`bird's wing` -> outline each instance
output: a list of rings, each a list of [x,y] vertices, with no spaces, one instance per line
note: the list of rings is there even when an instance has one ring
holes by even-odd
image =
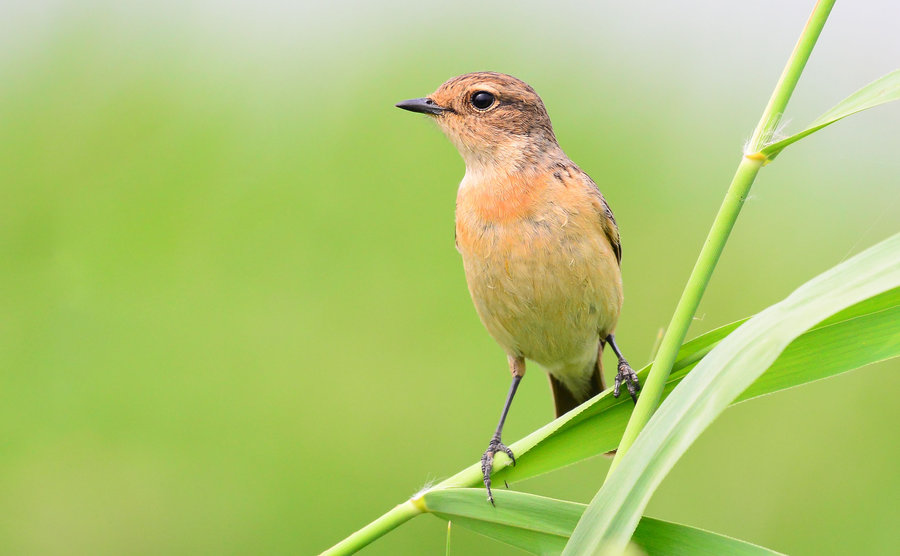
[[[621,239],[616,221],[611,209],[600,191],[596,188],[596,193],[602,210],[603,228],[609,240],[618,261],[621,265],[622,253]]]
[[[580,176],[582,181],[588,188],[593,198],[594,205],[601,219],[601,224],[619,263],[621,265],[622,251],[621,240],[617,224],[611,208],[603,196],[595,182],[591,179],[589,175],[576,166],[575,169]]]

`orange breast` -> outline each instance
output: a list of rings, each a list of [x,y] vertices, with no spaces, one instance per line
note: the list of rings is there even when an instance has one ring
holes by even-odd
[[[456,235],[458,247],[462,250],[467,250],[486,255],[498,249],[509,248],[516,238],[509,234],[491,234],[493,228],[505,228],[517,222],[528,219],[541,212],[545,199],[547,185],[542,179],[527,183],[518,178],[504,177],[489,181],[472,181],[461,187],[457,197],[456,220]]]
[[[505,177],[485,183],[474,184],[461,190],[457,200],[459,208],[470,211],[480,219],[487,222],[504,223],[529,217],[537,210],[537,203],[542,202],[547,185],[546,180],[540,179],[525,181],[520,177]]]

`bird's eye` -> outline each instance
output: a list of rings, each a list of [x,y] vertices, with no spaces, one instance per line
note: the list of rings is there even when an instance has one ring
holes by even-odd
[[[485,110],[491,107],[495,103],[495,98],[493,94],[485,91],[480,91],[473,94],[471,98],[471,102],[474,107],[480,110]]]

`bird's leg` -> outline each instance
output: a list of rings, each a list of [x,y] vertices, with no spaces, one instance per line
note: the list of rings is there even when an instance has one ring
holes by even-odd
[[[610,334],[606,339],[614,352],[618,359],[618,371],[616,375],[613,396],[618,398],[620,394],[620,385],[624,382],[632,400],[636,403],[637,398],[636,393],[640,388],[638,377],[634,370],[630,366],[622,354],[615,342],[614,335]]]
[[[515,457],[511,449],[501,442],[502,429],[517,388],[525,372],[525,361],[523,357],[508,356],[509,363],[512,376],[512,382],[502,412],[496,431],[490,441],[489,446],[483,455],[481,461],[484,483],[486,487],[489,501],[494,504],[491,488],[491,474],[494,455],[502,450],[507,455],[515,466]]]

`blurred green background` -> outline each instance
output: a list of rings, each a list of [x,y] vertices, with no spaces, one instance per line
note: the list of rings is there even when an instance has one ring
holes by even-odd
[[[531,83],[545,99],[564,150],[596,180],[614,209],[623,235],[626,302],[617,337],[633,363],[641,366],[672,311],[739,156],[813,2],[624,3],[346,2],[4,2],[0,7],[0,510],[0,554],[316,553],[418,490],[476,460],[487,444],[509,383],[504,354],[483,330],[471,305],[453,240],[454,193],[465,168],[452,146],[428,120],[392,108],[396,100],[426,95],[451,76],[484,68],[511,73]],[[900,363],[893,361],[729,409],[686,455],[652,499],[647,514],[736,536],[793,554],[894,553],[900,516],[896,433]],[[900,106],[888,106],[854,117],[791,148],[759,178],[698,314],[691,336],[763,309],[818,273],[900,229]],[[886,0],[837,4],[788,111],[794,131],[857,88],[900,65],[899,4]],[[511,488],[582,501],[588,501],[603,480],[609,460],[597,458]],[[534,368],[520,390],[503,437],[512,442],[553,417],[547,380]],[[443,554],[445,524],[424,515],[372,545],[367,554]],[[456,528],[452,554],[516,554],[516,550]]]

